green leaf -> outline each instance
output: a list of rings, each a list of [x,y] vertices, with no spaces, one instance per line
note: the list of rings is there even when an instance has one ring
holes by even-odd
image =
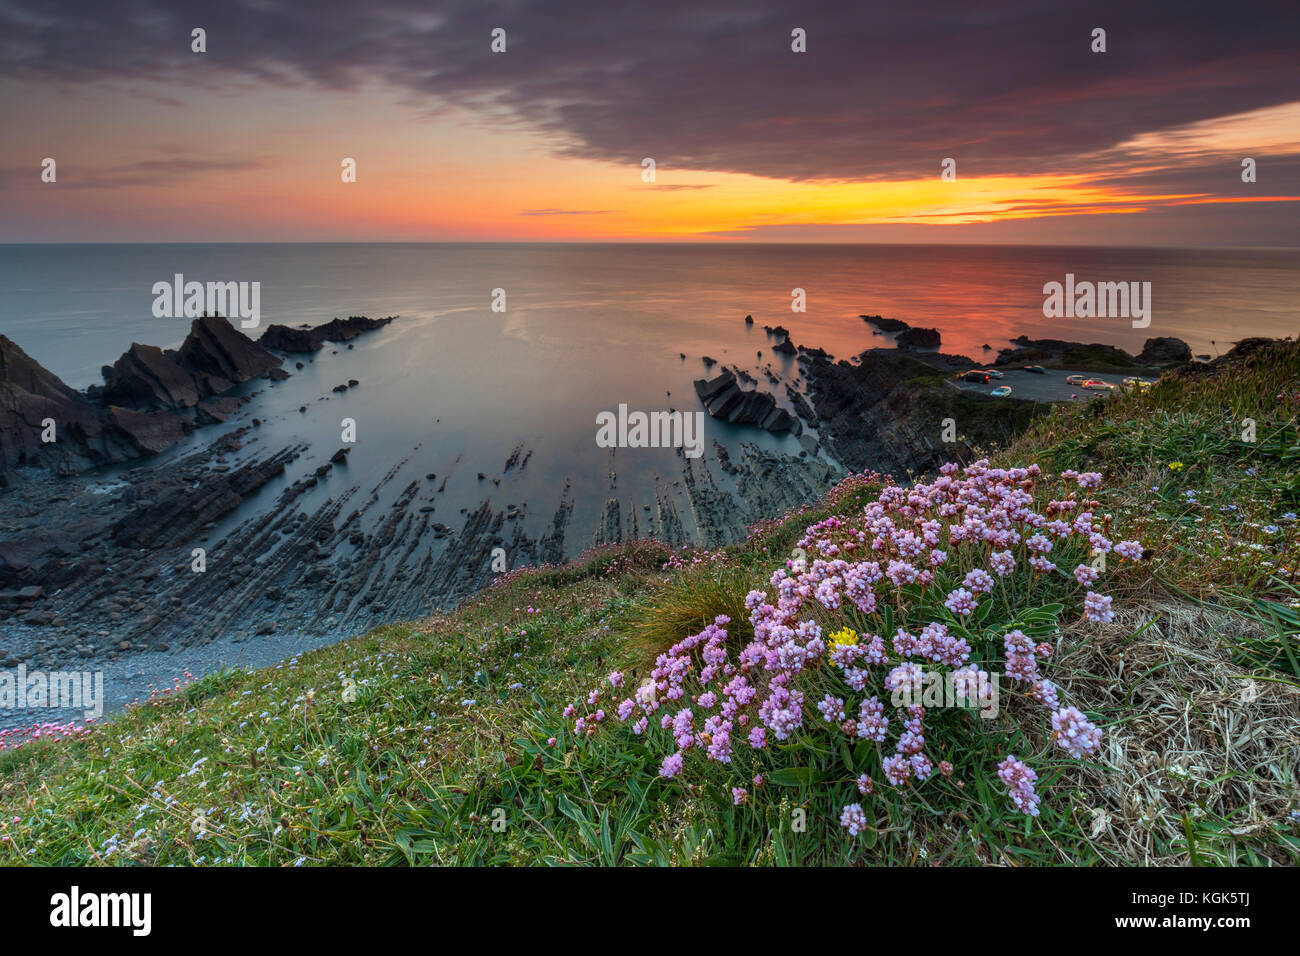
[[[825,771],[810,767],[791,767],[778,769],[768,774],[766,779],[769,783],[779,786],[787,786],[792,787],[809,786],[827,778]]]
[[[855,770],[856,765],[854,761],[853,756],[850,751],[847,741],[841,739],[840,744],[840,754],[846,769],[851,773]]]
[[[858,839],[863,846],[869,848],[875,847],[878,841],[878,832],[875,827],[868,826],[868,828],[860,832]]]

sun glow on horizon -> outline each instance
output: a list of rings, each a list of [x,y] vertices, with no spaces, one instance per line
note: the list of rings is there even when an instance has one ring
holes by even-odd
[[[1246,195],[1230,189],[1243,140],[1262,155],[1300,151],[1300,102],[1141,135],[1105,151],[1079,156],[1078,171],[986,176],[957,157],[956,180],[943,181],[939,162],[904,179],[858,181],[796,180],[675,168],[670,156],[657,156],[656,182],[642,182],[640,154],[622,163],[571,156],[566,142],[505,117],[454,109],[420,112],[382,88],[330,94],[289,89],[263,95],[252,112],[240,101],[190,89],[112,110],[113,93],[103,91],[48,121],[50,148],[61,156],[57,188],[9,162],[0,172],[11,232],[40,228],[90,241],[186,240],[279,241],[708,241],[757,238],[763,230],[855,226],[958,226],[1067,217],[1134,216],[1160,207],[1298,201],[1286,194]],[[1137,181],[1210,160],[1226,165],[1223,192],[1171,190]],[[39,97],[15,99],[16,115],[30,123],[39,111]],[[354,157],[360,170],[355,184],[340,181],[339,162]],[[341,111],[359,118],[344,131],[329,119]],[[210,132],[241,128],[240,137]]]

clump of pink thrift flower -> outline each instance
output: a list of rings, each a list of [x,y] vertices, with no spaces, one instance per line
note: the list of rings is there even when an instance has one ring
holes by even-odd
[[[1045,477],[1039,467],[998,469],[981,460],[964,468],[946,463],[935,481],[906,488],[888,482],[857,515],[835,515],[810,526],[796,545],[804,555],[777,568],[763,588],[749,591],[744,603],[754,637],[742,647],[729,646],[726,614],[660,654],[649,677],[612,714],[663,755],[659,773],[670,780],[703,760],[725,765],[746,760],[765,766],[799,752],[835,753],[873,743],[883,772],[877,780],[855,770],[857,788],[865,798],[884,784],[901,789],[955,774],[951,763],[926,752],[937,729],[926,726],[926,709],[911,706],[892,726],[880,696],[894,690],[919,689],[923,673],[937,671],[966,699],[978,698],[998,667],[1046,710],[1057,744],[1077,760],[1098,751],[1102,733],[1075,708],[1061,705],[1056,687],[1040,671],[1052,651],[1042,632],[1008,629],[999,641],[987,609],[1018,611],[1045,587],[1085,589],[1084,618],[1098,622],[1113,620],[1110,597],[1089,590],[1102,573],[1085,563],[1070,573],[1046,557],[1051,552],[1067,567],[1083,554],[1112,551],[1124,560],[1141,558],[1139,541],[1110,542],[1100,531],[1110,525],[1093,514],[1100,504],[1078,493],[1101,483],[1097,473],[1063,473],[1078,486],[1049,501],[1037,489]],[[1038,815],[1037,774],[1011,755],[996,767],[1014,805],[1028,815]],[[598,690],[565,711],[580,739],[607,730]],[[868,825],[860,804],[844,806],[840,823],[853,836]],[[750,799],[747,789],[732,787],[733,802]],[[625,677],[617,670],[609,676],[610,687],[621,687]],[[734,756],[733,742],[748,742],[748,750]],[[764,777],[761,771],[752,777],[756,793]],[[1031,587],[1020,587],[1020,577],[1034,577]]]
[[[868,821],[861,805],[856,803],[847,805],[843,808],[840,820],[841,826],[847,830],[850,836],[857,836],[867,828]]]
[[[1112,598],[1089,591],[1085,596],[1084,605],[1084,616],[1086,620],[1096,622],[1112,622],[1115,616],[1111,608]]]
[[[1008,787],[1010,799],[1017,808],[1031,816],[1038,816],[1040,812],[1038,808],[1039,798],[1033,787],[1038,778],[1036,772],[1010,754],[998,767],[998,776]]]
[[[958,588],[949,594],[944,602],[944,606],[953,613],[963,616],[968,616],[976,610],[977,602],[972,593],[964,588]]]
[[[1144,551],[1143,547],[1138,541],[1132,540],[1118,542],[1113,548],[1114,552],[1123,558],[1131,560],[1136,560],[1141,558]]]
[[[1074,705],[1057,711],[1052,715],[1051,722],[1056,740],[1059,746],[1076,759],[1081,759],[1087,754],[1095,753],[1099,748],[1101,739],[1101,730],[1094,726]]]

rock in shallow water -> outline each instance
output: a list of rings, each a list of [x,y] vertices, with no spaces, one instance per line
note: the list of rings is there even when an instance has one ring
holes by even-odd
[[[711,416],[738,425],[752,425],[777,434],[792,432],[797,435],[803,430],[797,419],[779,405],[771,394],[755,390],[748,391],[741,389],[733,372],[726,370],[712,380],[697,379],[694,384],[698,396]]]

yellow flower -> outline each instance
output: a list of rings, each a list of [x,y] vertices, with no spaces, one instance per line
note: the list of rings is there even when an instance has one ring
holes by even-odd
[[[1169,465],[1170,470],[1177,472],[1183,470],[1185,464],[1180,461],[1172,462]]]
[[[833,633],[829,637],[829,642],[832,648],[838,645],[856,645],[858,642],[858,634],[853,630],[847,627]]]

